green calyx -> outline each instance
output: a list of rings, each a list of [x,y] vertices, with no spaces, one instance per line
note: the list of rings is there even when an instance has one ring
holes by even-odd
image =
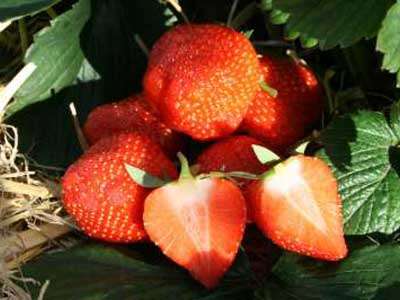
[[[201,174],[194,176],[189,165],[187,158],[183,154],[179,152],[177,156],[180,162],[181,168],[179,178],[175,183],[177,183],[185,180],[189,180],[217,178],[221,178],[235,181],[234,180],[238,178],[242,179],[253,180],[261,180],[271,175],[272,169],[260,175],[239,171],[225,172],[219,171],[215,171],[205,174]],[[160,178],[153,176],[145,171],[130,165],[125,164],[125,168],[128,173],[133,181],[134,181],[139,185],[146,188],[156,188],[161,187],[172,182],[169,180]],[[274,160],[275,163],[278,160]]]
[[[146,188],[157,188],[162,186],[168,183],[168,181],[162,179],[152,175],[141,169],[135,167],[128,164],[125,164],[125,168],[132,180],[139,185]]]
[[[178,181],[191,179],[189,180],[212,178],[224,178],[229,179],[240,178],[245,179],[256,180],[260,177],[254,174],[240,171],[226,172],[218,171],[214,171],[207,174],[202,174],[194,176],[190,167],[187,159],[180,151],[177,155],[181,165],[181,169]]]
[[[253,144],[252,147],[252,149],[256,156],[258,160],[261,164],[268,164],[273,163],[280,160],[280,158],[277,154],[270,150],[264,147],[259,145]]]
[[[279,161],[270,169],[263,173],[264,174],[259,175],[259,179],[261,180],[265,180],[268,179],[273,176],[280,171],[283,171],[284,167],[285,169],[284,162],[285,161]]]
[[[262,174],[257,176],[257,179],[262,180],[264,180],[271,176],[272,176],[276,173],[276,169],[282,167],[282,159],[277,154],[263,146],[258,145],[254,144],[252,148],[259,162],[265,165],[269,165],[273,167]]]

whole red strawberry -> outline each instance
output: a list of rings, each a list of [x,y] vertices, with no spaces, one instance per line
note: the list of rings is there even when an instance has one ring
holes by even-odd
[[[208,148],[198,157],[197,162],[200,173],[208,173],[214,171],[231,172],[238,171],[250,173],[258,175],[266,171],[268,167],[260,163],[255,154],[252,147],[254,145],[262,145],[263,143],[251,137],[243,135],[233,136],[217,142],[212,145]],[[252,181],[245,179],[236,179],[246,196],[247,185]],[[248,220],[251,221],[252,217],[250,214],[250,210],[248,210]]]
[[[262,164],[257,158],[252,147],[254,145],[263,145],[263,143],[256,139],[245,135],[238,135],[226,138],[213,144],[201,153],[197,159],[197,163],[200,173],[208,173],[214,171],[231,172],[238,171],[250,173],[257,175],[262,173],[268,169],[268,167]],[[243,186],[248,184],[250,180],[244,179],[238,179],[238,182]]]
[[[208,288],[215,287],[221,278],[233,262],[237,252],[244,233],[246,216],[246,205],[239,188],[231,182],[222,178],[204,177],[200,175],[196,178],[191,175],[186,161],[181,158],[183,162],[180,179],[152,191],[146,199],[143,218],[146,231],[153,242],[160,247],[164,254],[180,265],[189,270],[192,276]]]
[[[289,147],[305,136],[307,129],[321,117],[323,109],[323,97],[321,87],[311,69],[298,62],[288,57],[283,58],[281,57],[263,56],[260,60],[261,68],[265,83],[279,92],[276,97],[271,96],[269,93],[260,89],[250,105],[249,109],[243,122],[241,128],[245,131],[263,141],[269,148],[282,153]]]
[[[150,54],[148,68],[144,78],[144,90],[148,99],[160,114],[167,125],[176,130],[185,133],[198,140],[205,140],[216,139],[230,134],[237,129],[244,117],[250,103],[259,87],[260,72],[256,52],[247,38],[243,35],[225,26],[208,24],[199,25],[189,24],[175,27],[160,38],[153,48]]]
[[[338,193],[336,180],[329,167],[321,159],[297,155],[274,167],[272,174],[249,186],[250,191],[248,195],[254,214],[255,222],[265,235],[282,248],[319,259],[334,261],[344,258],[347,254],[347,249],[344,237],[341,199]]]
[[[177,174],[174,165],[163,153],[159,146],[143,134],[135,132],[128,132],[109,136],[102,139],[94,145],[77,160],[74,164],[69,167],[62,180],[63,196],[63,203],[66,210],[76,221],[78,225],[87,235],[99,239],[112,242],[130,242],[142,240],[147,236],[144,230],[142,218],[144,201],[150,190],[144,188],[132,181],[125,168],[125,163],[142,169],[155,176],[169,175],[173,179]]]
[[[181,150],[183,143],[182,137],[177,133],[173,131],[160,121],[151,107],[142,95],[134,95],[125,100],[100,106],[94,109],[89,115],[83,129],[84,133],[90,144],[93,144],[102,138],[123,131],[132,130],[144,132],[146,134],[156,142],[159,143],[166,153],[174,157],[179,150]]]

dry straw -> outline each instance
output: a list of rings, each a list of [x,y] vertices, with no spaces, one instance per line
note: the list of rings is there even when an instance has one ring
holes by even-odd
[[[34,171],[30,166],[26,157],[18,151],[18,131],[15,127],[5,124],[0,119],[0,288],[0,299],[31,299],[27,286],[27,283],[40,284],[31,278],[25,278],[21,271],[21,265],[40,254],[54,245],[55,240],[69,232],[71,228],[67,219],[63,216],[60,201],[60,185],[56,178],[51,178],[38,169]],[[16,91],[35,70],[35,65],[26,65],[6,87],[0,87],[0,116],[3,116],[6,107]],[[49,282],[42,284],[42,289],[38,298],[42,297]]]

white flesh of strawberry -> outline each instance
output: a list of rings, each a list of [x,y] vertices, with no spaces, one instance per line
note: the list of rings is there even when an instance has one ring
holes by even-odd
[[[211,250],[210,235],[210,227],[209,206],[208,202],[210,198],[210,193],[215,183],[211,179],[194,180],[188,179],[190,180],[181,181],[177,184],[172,184],[165,188],[164,192],[167,199],[175,199],[175,201],[169,201],[177,215],[182,219],[182,226],[192,241],[199,253],[203,252],[207,253]]]
[[[276,173],[269,179],[264,181],[266,189],[277,194],[283,195],[288,204],[301,214],[302,216],[322,232],[327,233],[328,229],[320,210],[308,185],[302,178],[301,162],[294,160],[290,164],[283,166],[277,166],[275,169]]]

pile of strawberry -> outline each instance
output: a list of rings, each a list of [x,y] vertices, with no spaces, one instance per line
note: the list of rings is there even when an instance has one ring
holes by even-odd
[[[123,101],[98,107],[89,116],[84,128],[84,133],[91,146],[67,171],[63,179],[63,200],[65,208],[87,235],[104,241],[128,243],[151,240],[173,261],[190,271],[192,276],[208,288],[215,287],[235,258],[248,222],[254,222],[266,237],[282,248],[319,259],[335,261],[346,257],[347,249],[344,238],[340,199],[335,178],[326,164],[318,158],[295,155],[285,160],[278,157],[273,160],[260,162],[254,150],[268,152],[264,147],[271,149],[283,157],[289,147],[304,137],[309,129],[322,115],[323,99],[321,89],[312,71],[294,59],[259,56],[246,36],[227,27],[209,24],[201,25],[190,24],[177,26],[162,36],[150,53],[148,68],[143,81],[144,91]],[[183,153],[187,135],[197,142],[216,141],[198,156],[196,163],[191,169]],[[176,156],[180,162],[180,176],[172,160]]]

